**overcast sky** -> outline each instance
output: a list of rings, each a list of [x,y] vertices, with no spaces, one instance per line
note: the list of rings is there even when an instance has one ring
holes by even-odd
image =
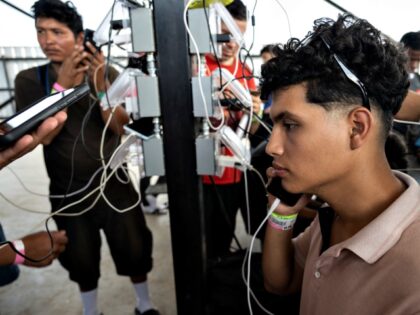
[[[321,17],[329,17],[336,18],[339,11],[323,0],[258,0],[255,14],[256,20],[256,37],[253,52],[257,53],[264,44],[272,43],[285,42],[290,36],[286,15],[278,3],[282,4],[289,16],[292,36],[301,38],[310,30],[315,19]],[[420,30],[420,0],[335,0],[338,4],[360,17],[367,19],[384,33],[398,41],[405,32]],[[16,11],[0,1],[0,46],[37,46],[37,42],[32,19]],[[112,5],[113,0],[72,0],[84,19],[84,27],[96,29]],[[7,0],[29,13],[34,0]],[[255,0],[244,0],[250,11],[254,7]],[[247,43],[249,44],[251,36],[248,31]]]

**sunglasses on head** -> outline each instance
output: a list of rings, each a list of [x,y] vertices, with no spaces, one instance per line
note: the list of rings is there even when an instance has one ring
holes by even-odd
[[[327,48],[328,50],[333,56],[338,65],[346,77],[352,82],[356,85],[357,85],[360,90],[362,94],[362,98],[363,106],[369,110],[370,110],[370,104],[368,96],[367,91],[362,81],[347,67],[344,63],[331,49],[329,44],[324,38],[321,34],[320,37],[322,41]]]

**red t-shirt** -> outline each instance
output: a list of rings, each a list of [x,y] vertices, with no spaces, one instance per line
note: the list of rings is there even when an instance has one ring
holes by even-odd
[[[226,167],[223,173],[220,177],[218,176],[212,176],[214,183],[219,185],[228,184],[238,183],[241,178],[241,171],[234,168]],[[246,80],[242,77],[251,77],[252,75],[251,71],[245,66],[245,70],[240,62],[238,66],[235,77],[244,85]],[[208,55],[206,57],[206,61],[209,74],[219,67],[216,60],[212,56]],[[236,63],[236,58],[231,65],[221,65],[221,67],[229,71],[233,74],[235,69]],[[247,85],[249,90],[256,90],[256,86],[254,78],[247,79]],[[208,184],[212,183],[210,176],[203,176],[203,183]],[[226,147],[225,151],[226,155],[233,156],[233,154]]]

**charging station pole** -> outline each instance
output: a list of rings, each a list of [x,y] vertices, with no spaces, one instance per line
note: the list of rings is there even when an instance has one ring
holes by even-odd
[[[191,72],[187,36],[183,21],[184,0],[155,0],[153,6],[157,52],[159,85],[162,120],[166,176],[170,209],[170,223],[177,306],[177,313],[184,315],[204,315],[208,313],[206,295],[207,291],[206,274],[206,263],[204,225],[204,215],[200,177],[196,173],[195,138],[191,82]]]

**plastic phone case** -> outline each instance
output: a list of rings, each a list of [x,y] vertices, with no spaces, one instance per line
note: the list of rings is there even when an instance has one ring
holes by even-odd
[[[72,104],[81,98],[89,93],[90,89],[88,84],[84,84],[75,88],[75,90],[70,93],[59,100],[47,108],[29,119],[20,125],[14,128],[8,132],[0,136],[0,150],[3,150],[11,146],[19,139],[24,135],[31,132],[35,129],[47,118],[53,115],[59,111]],[[15,117],[32,106],[42,101],[40,100],[35,103],[29,106],[25,110],[20,111],[11,117],[2,122],[1,124],[5,124],[11,119]]]

